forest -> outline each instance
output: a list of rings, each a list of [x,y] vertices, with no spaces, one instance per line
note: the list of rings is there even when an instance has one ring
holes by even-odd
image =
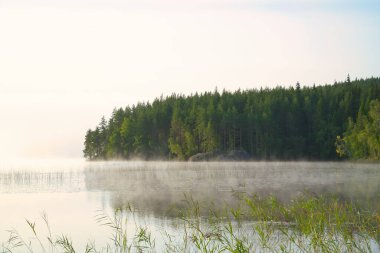
[[[298,83],[293,87],[283,87],[240,90],[233,92],[217,90],[200,94],[196,93],[188,96],[178,94],[157,98],[153,101],[115,109],[109,119],[102,117],[98,125],[86,132],[84,145],[84,157],[91,160],[132,159],[136,158],[151,160],[157,159],[174,160],[186,160],[194,154],[219,151],[241,150],[249,154],[252,160],[322,160],[355,159],[380,160],[380,78],[373,78],[350,80],[349,75],[346,80],[329,85],[302,86]]]

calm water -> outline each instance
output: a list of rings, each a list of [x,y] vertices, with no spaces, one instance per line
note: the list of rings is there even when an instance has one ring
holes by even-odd
[[[217,208],[227,205],[233,206],[236,202],[236,192],[254,193],[261,195],[274,195],[286,202],[306,192],[313,194],[334,194],[344,199],[356,201],[365,208],[372,208],[380,203],[380,164],[334,163],[292,162],[212,163],[148,162],[94,162],[72,161],[34,161],[36,162],[0,163],[0,242],[7,240],[9,233],[5,230],[14,229],[27,238],[32,238],[24,219],[35,221],[37,230],[44,234],[48,233],[41,217],[42,212],[47,212],[53,234],[68,234],[73,240],[75,246],[82,247],[87,241],[96,241],[96,245],[103,245],[108,239],[110,233],[109,229],[96,223],[95,216],[100,211],[111,214],[113,210],[131,205],[136,210],[135,219],[136,223],[147,226],[155,237],[159,237],[163,230],[175,233],[177,224],[176,211],[185,205],[185,195],[190,196],[202,203],[213,203]],[[132,230],[135,224],[130,224]]]

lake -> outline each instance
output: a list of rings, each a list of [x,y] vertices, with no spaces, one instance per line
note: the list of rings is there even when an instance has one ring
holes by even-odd
[[[82,250],[87,242],[94,242],[101,247],[109,241],[110,228],[102,225],[96,220],[99,214],[107,214],[111,216],[114,210],[131,206],[133,210],[128,226],[132,231],[138,224],[147,227],[156,239],[156,247],[162,247],[164,242],[159,239],[164,232],[176,234],[179,221],[177,212],[186,206],[186,200],[191,198],[206,206],[212,204],[213,208],[219,209],[237,204],[237,195],[244,193],[265,196],[273,195],[282,201],[287,202],[306,193],[316,195],[334,195],[341,199],[354,202],[368,210],[380,207],[380,165],[375,163],[307,162],[213,162],[198,163],[178,162],[88,162],[74,160],[58,161],[42,161],[7,162],[0,163],[0,241],[5,242],[9,236],[8,230],[13,229],[27,240],[34,240],[25,219],[35,222],[37,231],[44,235],[48,233],[42,217],[43,212],[47,214],[52,233],[69,235],[75,245]]]

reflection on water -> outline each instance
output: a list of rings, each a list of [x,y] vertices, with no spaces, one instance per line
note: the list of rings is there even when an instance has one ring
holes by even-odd
[[[306,192],[313,194],[333,194],[345,199],[356,201],[367,207],[372,204],[379,203],[380,197],[380,166],[376,164],[334,163],[292,162],[246,162],[237,163],[231,162],[217,163],[157,162],[83,162],[66,164],[39,164],[5,167],[0,170],[0,194],[10,193],[73,192],[98,192],[102,194],[102,206],[109,203],[115,208],[131,204],[139,210],[149,212],[159,216],[165,216],[171,207],[180,207],[184,204],[185,194],[201,202],[208,203],[212,202],[217,206],[234,204],[236,193],[242,192],[264,196],[271,194],[284,201],[288,201]]]
[[[159,237],[162,230],[177,231],[174,224],[177,220],[173,218],[174,210],[184,206],[185,193],[201,203],[213,203],[217,209],[226,205],[234,206],[237,200],[235,195],[242,192],[264,195],[272,194],[284,201],[300,196],[306,191],[312,194],[334,194],[346,200],[353,200],[368,209],[380,204],[380,168],[379,164],[334,163],[294,162],[264,162],[236,163],[232,162],[218,163],[156,162],[98,162],[42,163],[27,163],[15,166],[6,166],[0,163],[0,207],[2,215],[0,219],[0,243],[7,239],[4,231],[10,228],[25,229],[25,218],[37,221],[42,211],[46,211],[51,218],[54,231],[72,236],[74,242],[83,246],[90,239],[101,242],[108,238],[110,232],[96,225],[94,216],[99,208],[108,211],[131,204],[137,212],[138,222],[152,228]]]
[[[212,202],[218,207],[225,204],[233,206],[236,200],[236,193],[241,192],[257,194],[263,196],[271,194],[284,201],[288,201],[307,192],[313,194],[332,194],[344,199],[359,202],[367,208],[374,204],[379,203],[380,197],[380,170],[378,164],[328,163],[289,162],[285,163],[274,162],[268,163],[263,162],[249,163],[173,163],[140,162],[142,163],[88,163],[84,171],[86,188],[91,191],[110,191],[111,201],[114,208],[132,204],[139,210],[150,211],[157,215],[167,215],[172,207],[181,207],[184,203],[184,193],[203,203],[208,203]]]

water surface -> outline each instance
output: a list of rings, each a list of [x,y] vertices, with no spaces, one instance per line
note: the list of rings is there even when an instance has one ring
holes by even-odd
[[[104,244],[109,236],[109,229],[101,226],[94,219],[99,210],[109,213],[118,208],[124,208],[131,205],[135,211],[135,218],[138,223],[146,226],[158,237],[163,230],[175,232],[178,210],[185,206],[186,196],[191,196],[202,204],[213,204],[216,209],[237,204],[236,195],[241,193],[254,194],[262,196],[273,195],[284,201],[288,201],[304,193],[334,195],[345,200],[351,200],[367,209],[375,208],[380,202],[380,169],[378,164],[295,162],[220,162],[202,163],[174,162],[123,162],[42,161],[32,162],[0,164],[0,207],[1,211],[0,226],[0,241],[6,241],[8,234],[6,230],[14,228],[27,238],[31,238],[25,219],[36,221],[38,230],[46,232],[41,216],[42,212],[47,212],[53,233],[71,235],[75,245],[82,247],[88,241],[96,241],[97,245]]]

